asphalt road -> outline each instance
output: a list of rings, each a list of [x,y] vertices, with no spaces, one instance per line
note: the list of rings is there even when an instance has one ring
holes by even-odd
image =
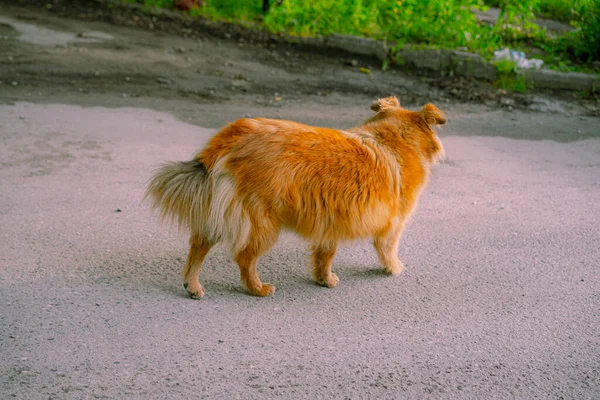
[[[210,253],[201,274],[207,296],[197,301],[188,298],[178,274],[187,253],[187,236],[160,224],[141,200],[151,170],[164,161],[186,159],[211,136],[214,124],[253,112],[345,127],[369,115],[367,97],[335,93],[323,101],[307,96],[277,108],[249,103],[245,98],[198,105],[188,97],[166,101],[149,95],[130,100],[105,91],[82,93],[76,89],[48,90],[34,98],[12,86],[0,86],[0,136],[0,398],[35,399],[256,399],[600,399],[600,122],[598,118],[569,114],[496,109],[472,104],[445,104],[450,123],[440,132],[448,157],[436,168],[398,249],[407,270],[397,278],[383,274],[370,243],[349,243],[337,253],[333,266],[342,281],[334,290],[321,287],[312,282],[304,242],[287,233],[259,264],[261,279],[278,287],[274,297],[258,298],[248,295],[240,284],[237,266],[219,246]],[[32,60],[39,44],[28,44]]]

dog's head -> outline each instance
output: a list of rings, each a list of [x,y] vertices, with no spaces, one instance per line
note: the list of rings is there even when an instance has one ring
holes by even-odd
[[[422,109],[417,111],[412,111],[401,108],[400,103],[396,97],[392,96],[375,101],[370,108],[377,113],[367,122],[377,122],[378,129],[390,130],[409,145],[418,147],[421,153],[431,162],[435,162],[443,156],[444,150],[441,142],[434,129],[434,126],[444,125],[447,121],[443,112],[434,105],[429,103],[422,107]]]

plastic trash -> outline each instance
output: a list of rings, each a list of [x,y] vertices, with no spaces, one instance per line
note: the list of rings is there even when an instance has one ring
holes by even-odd
[[[533,58],[528,60],[525,53],[521,51],[511,50],[506,48],[502,50],[495,51],[494,54],[493,60],[498,61],[507,59],[516,62],[516,67],[520,69],[539,69],[544,64],[543,60]]]

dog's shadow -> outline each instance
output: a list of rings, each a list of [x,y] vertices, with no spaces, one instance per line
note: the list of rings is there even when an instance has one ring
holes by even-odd
[[[339,268],[340,273],[343,274],[346,279],[350,279],[355,280],[366,278],[373,279],[378,279],[392,276],[381,266],[373,266],[373,265],[365,267],[366,266],[351,265],[353,266],[343,266]]]
[[[183,281],[180,272],[185,262],[186,253],[181,249],[162,252],[162,254],[113,252],[111,259],[99,260],[103,267],[94,269],[102,272],[93,279],[94,283],[112,286],[118,288],[144,291],[149,290],[171,297],[190,299],[189,294],[183,286]],[[304,262],[306,255],[304,249],[298,249],[288,253],[295,262],[280,262],[281,255],[276,252],[265,256],[258,268],[261,279],[274,285],[277,289],[275,297],[282,297],[282,292],[292,296],[301,295],[307,292],[316,293],[322,290],[331,290],[321,286],[313,279],[310,267]],[[233,260],[220,250],[208,255],[201,269],[200,280],[205,289],[206,297],[240,298],[251,295],[241,282],[238,267]],[[364,264],[349,261],[347,256],[342,255],[338,261],[334,261],[333,270],[339,277],[341,281],[336,289],[343,292],[343,288],[361,286],[367,281],[380,280],[391,277],[383,267],[370,261]]]
[[[269,276],[265,281],[276,286],[275,298],[300,297],[307,294],[313,294],[326,293],[330,290],[341,293],[355,288],[362,285],[368,285],[371,281],[388,279],[392,276],[379,266],[357,266],[345,267],[341,266],[335,270],[341,281],[337,288],[331,289],[318,284],[312,276],[310,270],[283,271],[279,276]],[[250,294],[248,290],[244,287],[240,279],[219,279],[214,275],[202,277],[201,281],[206,293],[205,298],[237,299],[250,298],[259,298]],[[157,289],[162,290],[168,295],[173,295],[180,298],[190,298],[190,297],[180,280],[170,281],[163,284],[157,285]]]
[[[208,298],[215,297],[242,298],[248,296],[253,297],[243,285],[239,277],[238,267],[232,262],[218,256],[219,260],[207,259],[208,263],[214,265],[216,260],[220,265],[215,268],[203,268],[200,279]],[[276,287],[275,297],[282,297],[283,294],[293,296],[306,294],[307,291],[311,293],[332,290],[319,284],[314,280],[310,268],[305,265],[296,267],[271,268],[265,271],[258,270],[263,281],[272,284]],[[393,277],[381,266],[376,264],[363,265],[355,264],[343,264],[333,265],[333,272],[337,274],[340,279],[340,283],[336,289],[342,291],[346,288],[355,288],[373,281],[382,281]],[[184,287],[179,274],[175,279],[160,283],[156,288],[163,289],[168,293],[177,295],[179,297],[190,298]]]

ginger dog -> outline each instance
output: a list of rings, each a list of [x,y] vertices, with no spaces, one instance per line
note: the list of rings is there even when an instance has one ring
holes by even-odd
[[[205,292],[199,281],[199,272],[204,258],[213,245],[222,241],[229,247],[240,269],[241,279],[252,295],[267,296],[275,292],[275,286],[261,282],[257,270],[258,259],[274,245],[282,228],[291,230],[308,240],[312,247],[313,276],[319,284],[331,288],[338,284],[339,279],[332,271],[332,260],[339,242],[372,237],[378,256],[386,271],[393,275],[401,274],[403,267],[397,253],[401,231],[416,205],[418,197],[428,178],[431,167],[443,153],[443,147],[433,128],[446,122],[444,113],[430,103],[417,112],[403,109],[395,96],[375,101],[370,108],[377,113],[362,125],[345,131],[309,126],[289,121],[266,119],[240,119],[223,128],[191,161],[168,163],[157,170],[150,182],[146,194],[164,218],[174,221],[191,232],[189,254],[182,271],[184,286],[193,299],[201,298]]]

